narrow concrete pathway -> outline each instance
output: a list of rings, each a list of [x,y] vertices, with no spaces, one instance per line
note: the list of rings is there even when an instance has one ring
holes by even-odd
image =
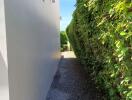
[[[85,75],[81,65],[78,62],[73,52],[66,52],[62,53],[62,55],[63,57],[59,65],[58,71],[57,72],[54,78],[54,80],[52,84],[51,88],[47,96],[47,99],[45,100],[102,100],[100,94],[95,87],[92,80],[86,75]]]

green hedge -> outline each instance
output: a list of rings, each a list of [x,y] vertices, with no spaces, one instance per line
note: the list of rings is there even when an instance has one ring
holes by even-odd
[[[86,71],[90,73],[94,78],[95,82],[99,84],[100,88],[102,88],[106,90],[107,98],[109,100],[132,100],[132,1],[130,0],[77,0],[76,7],[76,9],[73,14],[73,18],[70,24],[67,28],[67,34],[72,45],[74,51],[79,60],[85,67],[84,67]]]
[[[67,48],[68,43],[68,39],[67,35],[65,31],[61,31],[60,34],[60,41],[61,47],[61,51],[63,51],[67,50],[68,46]]]

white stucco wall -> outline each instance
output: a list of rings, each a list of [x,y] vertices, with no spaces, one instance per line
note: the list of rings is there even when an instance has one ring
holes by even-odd
[[[4,0],[0,0],[0,100],[9,100],[9,95],[8,80],[8,75],[7,60],[7,56],[6,41],[6,37],[5,26],[5,22],[4,7]]]
[[[45,98],[50,87],[54,75],[56,71],[60,56],[59,49],[59,0],[58,0],[54,3],[50,2],[53,0],[41,0],[5,0],[5,6],[6,28],[7,42],[8,62],[9,84],[9,90],[10,100],[45,100]]]

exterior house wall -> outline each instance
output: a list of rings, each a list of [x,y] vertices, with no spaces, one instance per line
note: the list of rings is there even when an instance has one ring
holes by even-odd
[[[47,93],[49,89],[55,73],[56,72],[58,63],[60,58],[59,47],[60,47],[59,40],[59,0],[58,0],[54,3],[50,2],[53,0],[5,0],[5,14],[6,28],[7,46],[8,62],[9,90],[10,100],[45,100]]]
[[[8,75],[7,60],[7,55],[6,42],[6,38],[5,25],[5,21],[4,6],[4,0],[0,0],[0,100],[9,100],[9,95],[8,80]]]

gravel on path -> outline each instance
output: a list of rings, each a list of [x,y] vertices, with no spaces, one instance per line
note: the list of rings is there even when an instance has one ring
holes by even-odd
[[[101,97],[101,93],[98,92],[94,83],[89,76],[85,74],[83,70],[82,65],[80,65],[75,56],[73,52],[63,52],[62,55],[63,57],[60,62],[58,70],[55,76],[52,84],[47,96],[47,99],[45,100],[102,100]]]

